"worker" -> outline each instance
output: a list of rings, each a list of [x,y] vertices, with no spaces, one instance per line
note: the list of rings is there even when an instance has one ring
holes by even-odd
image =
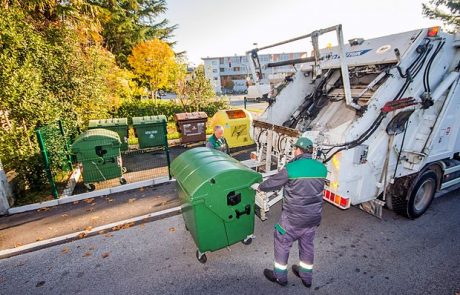
[[[287,286],[288,258],[293,242],[298,241],[300,263],[292,266],[293,273],[302,280],[305,287],[311,287],[314,256],[313,242],[316,229],[319,225],[321,220],[323,189],[327,173],[326,167],[319,161],[312,159],[313,142],[304,136],[296,141],[293,152],[295,157],[280,171],[260,184],[254,184],[252,188],[263,192],[278,190],[284,187],[284,197],[282,211],[279,221],[275,226],[274,239],[274,270],[264,269],[264,277],[283,286]]]
[[[214,133],[208,139],[208,143],[207,141],[206,147],[219,150],[220,151],[229,154],[229,150],[227,142],[223,135],[224,133],[224,129],[221,125],[216,125],[214,128]]]

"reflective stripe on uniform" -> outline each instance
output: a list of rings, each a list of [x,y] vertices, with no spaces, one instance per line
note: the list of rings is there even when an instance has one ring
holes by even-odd
[[[300,271],[309,272],[311,272],[313,268],[313,264],[308,264],[301,261],[300,261],[299,265],[300,267]]]
[[[283,265],[276,262],[274,262],[274,266],[276,269],[284,271],[287,270],[287,265]]]

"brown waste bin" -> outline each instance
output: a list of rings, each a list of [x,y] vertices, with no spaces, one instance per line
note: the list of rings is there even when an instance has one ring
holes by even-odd
[[[182,134],[181,141],[182,144],[198,142],[202,141],[206,141],[206,126],[208,115],[204,112],[194,112],[190,113],[178,113],[174,115],[178,132]]]

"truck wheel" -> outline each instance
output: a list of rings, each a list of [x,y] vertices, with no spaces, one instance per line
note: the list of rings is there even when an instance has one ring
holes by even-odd
[[[206,254],[201,254],[198,249],[196,252],[196,258],[197,258],[199,262],[203,264],[207,262],[207,259]]]
[[[424,214],[431,204],[434,198],[436,192],[437,182],[437,176],[435,172],[429,170],[424,172],[415,185],[409,195],[401,195],[392,197],[393,208],[395,212],[411,219],[415,219],[419,217]]]

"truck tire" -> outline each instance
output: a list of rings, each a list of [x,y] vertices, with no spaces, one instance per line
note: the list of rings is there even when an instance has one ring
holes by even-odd
[[[405,194],[398,194],[392,196],[392,206],[394,211],[399,214],[414,220],[424,214],[431,204],[434,198],[436,192],[437,186],[437,175],[434,171],[428,170],[423,173],[418,179],[412,190]]]

